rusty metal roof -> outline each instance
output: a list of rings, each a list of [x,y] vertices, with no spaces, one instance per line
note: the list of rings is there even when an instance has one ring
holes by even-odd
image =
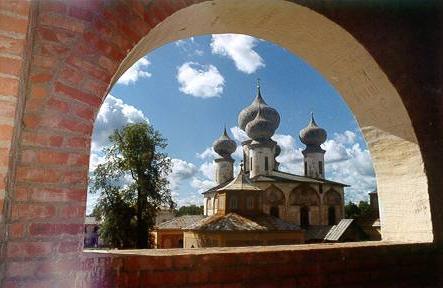
[[[162,223],[156,226],[157,231],[158,230],[175,229],[180,229],[195,223],[201,220],[206,217],[203,215],[183,215],[185,216],[176,217],[168,221]]]
[[[210,231],[294,231],[301,230],[299,226],[284,221],[276,217],[270,215],[264,214],[253,216],[244,216],[234,213],[230,213],[226,215],[213,215],[183,229],[187,230]]]

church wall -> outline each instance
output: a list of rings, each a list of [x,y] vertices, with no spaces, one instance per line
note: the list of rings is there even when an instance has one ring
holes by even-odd
[[[217,184],[221,184],[233,178],[233,160],[217,159],[213,162],[215,162],[215,180]]]
[[[274,168],[274,153],[272,148],[267,146],[265,147],[259,147],[255,146],[255,147],[249,150],[249,159],[251,160],[252,157],[252,169],[250,175],[251,178],[256,176],[257,175],[268,175]],[[265,165],[265,160],[266,156],[268,160],[268,167],[267,171]]]
[[[307,169],[307,171],[305,171],[305,176],[316,178],[325,178],[324,171],[324,153],[309,153],[307,157],[304,158],[304,164]],[[321,162],[322,167],[319,167],[319,162]],[[319,169],[322,168],[321,170]]]
[[[216,247],[231,247],[252,246],[281,245],[300,244],[304,243],[304,232],[300,230],[298,231],[273,231],[269,232],[259,231],[250,231],[244,232],[230,231],[210,232],[188,231],[184,231],[184,248],[193,248]]]

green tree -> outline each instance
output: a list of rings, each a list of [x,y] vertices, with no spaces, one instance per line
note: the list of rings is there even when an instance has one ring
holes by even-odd
[[[354,203],[352,202],[348,202],[345,206],[345,217],[349,219],[350,218],[355,219],[359,217],[360,215],[360,210],[358,206]]]
[[[189,205],[191,206],[184,206],[180,207],[176,213],[176,216],[191,215],[203,215],[203,206]]]
[[[98,201],[94,210],[94,215],[103,220],[100,235],[105,242],[112,247],[125,248],[147,248],[151,246],[149,232],[155,224],[155,216],[161,205],[171,205],[172,200],[166,176],[170,173],[170,160],[165,153],[160,151],[166,147],[166,139],[162,137],[160,133],[147,123],[137,123],[128,125],[114,132],[110,137],[110,145],[104,148],[102,152],[106,160],[93,171],[90,184],[91,193],[100,193]]]
[[[371,208],[369,203],[366,201],[360,201],[358,205],[352,202],[348,202],[345,206],[345,217],[347,218],[351,218],[356,219],[362,217],[366,217],[370,216],[371,212]]]

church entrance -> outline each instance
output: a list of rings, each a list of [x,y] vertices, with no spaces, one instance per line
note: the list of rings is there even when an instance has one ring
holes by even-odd
[[[270,215],[275,217],[280,218],[279,215],[279,208],[276,206],[272,206],[274,207],[271,207],[270,211]]]
[[[306,228],[310,225],[309,214],[309,208],[305,206],[300,209],[300,226],[304,228]]]
[[[336,207],[332,206],[328,208],[328,225],[335,225],[336,223],[336,217],[335,208]]]

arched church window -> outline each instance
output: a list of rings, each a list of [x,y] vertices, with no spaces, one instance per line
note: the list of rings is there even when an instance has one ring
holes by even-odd
[[[230,200],[230,205],[229,205],[231,209],[237,209],[238,207],[238,202],[237,197],[231,197]]]
[[[251,156],[250,161],[250,169],[252,172],[253,168],[253,159]]]
[[[268,157],[265,157],[265,171],[268,171],[269,169]]]
[[[319,161],[318,164],[319,170],[319,174],[322,174],[323,169],[323,165],[322,161]]]
[[[304,164],[304,168],[305,176],[307,176],[307,163],[305,160]]]
[[[305,206],[303,206],[300,210],[300,226],[304,228],[306,228],[310,225],[309,212],[309,208]]]
[[[248,198],[247,196],[247,209],[254,209],[254,198],[253,196],[249,196]]]
[[[280,218],[279,215],[279,208],[276,206],[274,206],[270,208],[270,215],[275,217]]]
[[[336,217],[335,208],[336,207],[332,206],[328,208],[328,225],[335,225],[336,223]]]

